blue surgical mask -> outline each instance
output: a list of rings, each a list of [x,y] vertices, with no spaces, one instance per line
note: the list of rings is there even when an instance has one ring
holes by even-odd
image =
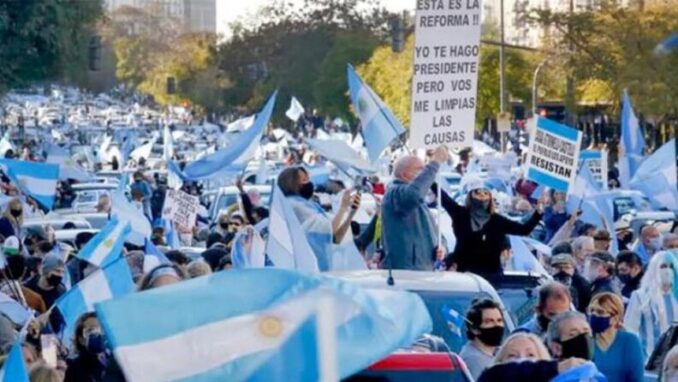
[[[654,250],[660,250],[662,247],[662,239],[660,235],[659,237],[657,237],[650,239],[649,247]]]
[[[591,314],[588,319],[593,334],[596,335],[604,332],[610,327],[611,321],[611,317],[600,316]]]
[[[104,337],[102,333],[97,331],[95,331],[86,335],[85,338],[87,349],[91,354],[99,354],[105,352],[106,348],[105,347],[105,341]]]

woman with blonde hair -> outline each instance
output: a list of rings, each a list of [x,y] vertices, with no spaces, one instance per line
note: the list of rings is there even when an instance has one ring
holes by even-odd
[[[23,236],[22,234],[23,216],[23,205],[20,199],[14,197],[8,204],[0,220],[0,234],[6,238],[11,236],[15,236],[21,240]]]
[[[64,380],[63,373],[54,368],[48,366],[45,362],[40,362],[33,365],[30,369],[29,373],[29,377],[31,382],[61,382]]]
[[[595,345],[593,361],[599,370],[607,377],[609,382],[631,382],[644,380],[644,358],[639,338],[635,334],[625,331],[622,326],[624,314],[624,308],[622,298],[615,294],[607,292],[595,295],[588,307],[589,322],[594,338]]]
[[[533,334],[524,332],[518,332],[508,337],[495,356],[494,365],[483,372],[477,382],[512,381],[545,382],[550,381],[561,373],[574,367],[581,365],[586,361],[574,358],[559,362],[552,359],[546,347],[539,337]]]

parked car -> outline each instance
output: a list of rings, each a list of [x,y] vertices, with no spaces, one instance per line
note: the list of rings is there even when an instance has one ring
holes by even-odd
[[[371,382],[375,381],[398,382],[422,381],[431,382],[468,382],[472,381],[465,365],[457,354],[441,352],[433,353],[410,353],[396,352],[372,365],[363,371],[345,379],[344,382]]]

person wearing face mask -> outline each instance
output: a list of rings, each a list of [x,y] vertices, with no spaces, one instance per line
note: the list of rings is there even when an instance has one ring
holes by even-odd
[[[644,381],[644,365],[645,359],[639,338],[634,334],[625,330],[622,325],[624,314],[624,307],[621,297],[612,293],[601,293],[593,298],[588,310],[590,327],[594,337],[595,345],[593,361],[599,370],[607,377],[609,382],[639,382]]]
[[[571,358],[560,362],[552,359],[546,347],[539,337],[532,334],[522,332],[511,335],[498,350],[491,367],[483,372],[477,382],[518,381],[541,382],[553,381],[559,375],[582,365],[586,361],[575,358]]]
[[[507,235],[528,236],[541,220],[543,208],[539,203],[537,209],[525,223],[515,222],[496,212],[492,195],[481,179],[475,178],[468,181],[465,186],[468,191],[465,206],[459,206],[446,192],[442,191],[442,205],[452,219],[454,233],[457,241],[454,253],[445,260],[449,268],[455,268],[461,272],[470,272],[483,275],[502,275],[500,256],[503,243]],[[434,192],[438,190],[435,186]]]
[[[678,317],[678,284],[676,274],[678,267],[678,261],[672,253],[663,251],[655,254],[650,261],[640,284],[640,288],[631,294],[624,320],[626,329],[630,332],[637,334],[640,338],[645,352],[648,356],[652,353],[661,334],[668,330]]]
[[[140,171],[135,172],[133,177],[134,181],[130,186],[130,193],[133,197],[137,203],[140,202],[140,206],[145,215],[151,220],[152,219],[151,206],[150,200],[153,195],[152,189],[149,183],[145,179],[144,174]],[[135,193],[140,194],[140,197],[135,197]]]
[[[593,238],[588,236],[578,236],[572,243],[573,255],[575,259],[576,263],[576,267],[577,271],[583,273],[585,265],[586,259],[589,256],[595,251],[595,246]]]
[[[623,286],[621,290],[621,294],[626,300],[627,303],[630,298],[632,293],[639,288],[644,272],[640,257],[635,252],[629,251],[621,251],[616,258],[617,277]]]
[[[501,344],[504,334],[504,322],[500,305],[489,299],[482,299],[473,301],[466,315],[466,332],[468,341],[460,351],[459,356],[463,359],[469,370],[473,378],[477,379],[484,370],[491,365],[494,358],[494,354]]]
[[[607,292],[619,294],[619,293],[613,279],[615,266],[615,261],[613,256],[607,252],[602,251],[598,251],[587,257],[583,274],[591,284],[591,298],[598,294]]]
[[[49,309],[60,296],[64,294],[66,290],[62,282],[65,270],[65,264],[61,259],[48,253],[42,260],[41,270],[40,275],[37,275],[27,281],[25,286],[37,293],[42,297],[46,307]]]
[[[568,243],[563,243],[567,246],[562,249],[566,252],[559,252],[561,248],[554,248],[549,262],[554,280],[559,282],[569,287],[572,297],[573,304],[579,312],[585,312],[591,297],[591,284],[575,269],[575,259],[568,253],[572,251]]]
[[[15,198],[9,202],[3,215],[0,219],[0,235],[6,238],[11,236],[15,236],[21,238],[23,237],[22,225],[24,220],[23,207],[21,200]]]
[[[662,249],[662,239],[661,234],[656,227],[650,225],[646,225],[641,228],[639,241],[636,244],[632,249],[635,252],[640,256],[644,265],[648,264],[653,255]]]
[[[558,282],[549,282],[540,287],[538,295],[538,301],[535,310],[535,316],[529,321],[522,326],[519,330],[526,331],[541,337],[545,336],[549,324],[552,318],[561,313],[571,310],[572,300],[568,287]]]
[[[280,173],[277,180],[277,185],[286,198],[308,237],[313,237],[309,242],[316,256],[319,270],[324,271],[330,270],[332,266],[335,244],[341,244],[350,227],[351,223],[360,206],[360,194],[347,190],[343,193],[340,204],[334,216],[330,216],[317,201],[314,197],[315,188],[307,171],[300,167],[290,167]]]
[[[576,358],[589,361],[593,360],[594,352],[594,342],[590,327],[586,316],[580,312],[568,311],[555,316],[549,326],[547,336],[547,344],[553,356],[559,360],[564,360],[570,358]]]
[[[98,382],[103,380],[110,355],[105,346],[105,338],[102,329],[95,313],[86,313],[77,319],[73,343],[78,356],[68,360],[68,365],[65,375],[64,382]]]

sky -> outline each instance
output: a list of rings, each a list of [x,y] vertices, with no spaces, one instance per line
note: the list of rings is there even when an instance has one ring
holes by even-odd
[[[218,12],[219,21],[217,19],[217,25],[225,25],[241,17],[253,13],[260,7],[274,2],[274,0],[249,0],[245,1],[237,0],[217,0],[220,4],[220,6],[225,6],[222,12]],[[407,9],[413,11],[416,5],[416,0],[381,0],[382,4],[389,10],[399,12]],[[302,3],[302,0],[287,0],[293,3]],[[220,3],[224,1],[224,5]]]

